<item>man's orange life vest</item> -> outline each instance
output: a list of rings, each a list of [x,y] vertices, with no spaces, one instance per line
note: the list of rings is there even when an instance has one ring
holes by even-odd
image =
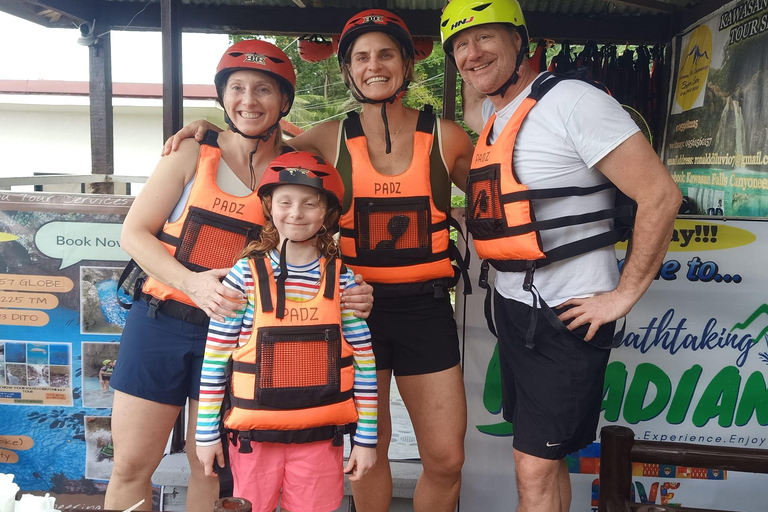
[[[219,268],[230,268],[247,243],[257,238],[265,221],[260,200],[256,192],[243,197],[233,196],[220,190],[215,180],[222,152],[216,142],[218,133],[209,130],[201,144],[195,177],[182,215],[175,221],[166,223],[158,237],[165,247],[178,261],[191,270],[199,272]],[[171,300],[197,308],[194,302],[183,293],[148,276],[142,289],[143,293],[163,301]]]
[[[517,178],[513,163],[513,155],[516,137],[529,112],[546,93],[562,80],[578,78],[544,73],[533,82],[531,92],[523,101],[493,144],[489,143],[490,133],[496,118],[495,114],[489,119],[479,137],[473,157],[466,193],[467,228],[473,234],[475,249],[481,258],[489,261],[497,270],[512,272],[530,271],[554,262],[589,252],[628,239],[634,207],[629,204],[582,214],[561,217],[540,221],[536,220],[532,200],[587,195],[615,187],[611,182],[591,187],[565,187],[531,190]],[[541,244],[540,231],[588,223],[606,219],[620,220],[612,230],[544,251]]]
[[[358,416],[353,394],[354,376],[352,347],[346,341],[341,330],[339,278],[343,266],[336,258],[327,263],[322,257],[319,264],[324,269],[319,291],[313,299],[301,302],[280,300],[280,291],[267,257],[249,260],[257,299],[261,304],[254,311],[254,331],[247,343],[233,351],[229,397],[231,407],[224,420],[225,427],[234,431],[242,444],[240,450],[248,453],[250,440],[286,443],[299,443],[330,439],[340,443],[342,433],[353,431]]]
[[[455,272],[451,262],[458,255],[449,237],[450,181],[434,137],[435,118],[430,108],[420,113],[414,137],[413,154],[409,167],[402,173],[391,176],[381,174],[374,169],[369,156],[367,140],[357,113],[350,113],[344,123],[346,144],[341,144],[337,166],[346,187],[345,208],[340,220],[340,244],[345,263],[368,282],[374,284],[399,284],[420,283],[454,277]]]

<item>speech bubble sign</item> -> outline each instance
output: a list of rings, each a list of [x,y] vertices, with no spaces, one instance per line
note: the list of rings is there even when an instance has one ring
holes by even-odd
[[[66,268],[84,260],[115,261],[128,261],[130,257],[120,246],[120,240],[122,224],[112,223],[74,222],[53,221],[45,224],[39,228],[35,236],[35,243],[37,247],[44,255],[56,259],[62,259],[60,269]]]

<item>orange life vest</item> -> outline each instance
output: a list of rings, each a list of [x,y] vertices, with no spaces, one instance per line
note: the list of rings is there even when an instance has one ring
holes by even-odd
[[[381,174],[374,169],[369,156],[367,140],[357,113],[350,113],[344,123],[346,145],[341,144],[337,166],[346,186],[345,209],[340,220],[340,245],[346,264],[376,288],[376,284],[395,284],[420,283],[454,277],[455,273],[451,261],[457,255],[449,238],[450,180],[439,153],[438,144],[434,144],[435,117],[430,109],[420,112],[414,137],[412,161],[403,173],[391,176]]]
[[[571,196],[585,196],[616,187],[610,182],[592,187],[563,187],[531,190],[517,178],[513,163],[513,153],[517,135],[529,112],[546,93],[563,80],[576,78],[545,73],[533,82],[531,92],[523,101],[493,144],[489,143],[490,133],[496,118],[495,114],[489,119],[479,137],[473,157],[466,193],[467,229],[472,233],[477,254],[499,270],[511,272],[530,271],[554,262],[589,252],[627,239],[630,233],[634,207],[629,204],[587,213],[537,221],[531,200],[560,198]],[[588,223],[605,219],[615,219],[614,229],[544,251],[541,244],[540,231]]]
[[[339,284],[342,265],[336,258],[327,263],[322,257],[319,263],[324,270],[319,292],[311,300],[300,302],[280,300],[279,289],[267,257],[249,260],[256,296],[261,304],[254,311],[254,331],[247,343],[233,351],[229,392],[230,408],[224,420],[225,427],[236,432],[242,444],[240,451],[248,452],[250,440],[286,443],[299,443],[330,439],[340,443],[342,433],[352,431],[358,418],[353,392],[354,379],[353,350],[342,335]],[[283,315],[276,314],[282,309]]]
[[[186,267],[194,271],[204,271],[217,268],[230,268],[243,248],[252,240],[257,239],[265,221],[260,200],[256,192],[243,197],[234,196],[221,191],[217,185],[216,178],[221,155],[221,151],[216,142],[218,133],[209,130],[201,144],[195,177],[182,215],[175,221],[166,223],[158,237],[169,252]],[[172,300],[196,308],[194,302],[183,293],[149,276],[141,289],[144,293],[162,301]]]

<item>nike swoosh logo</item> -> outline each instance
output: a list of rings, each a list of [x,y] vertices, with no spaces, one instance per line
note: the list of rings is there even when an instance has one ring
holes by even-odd
[[[553,443],[547,442],[546,445],[548,447],[553,447],[561,445],[563,443]]]

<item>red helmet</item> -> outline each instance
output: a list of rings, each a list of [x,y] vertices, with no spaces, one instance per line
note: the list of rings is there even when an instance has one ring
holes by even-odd
[[[331,40],[317,34],[305,35],[299,38],[298,45],[299,54],[302,59],[308,62],[318,62],[330,57],[333,53],[333,49]]]
[[[258,188],[258,196],[262,197],[277,186],[290,184],[297,185],[302,185],[314,188],[325,194],[328,198],[331,204],[335,203],[342,206],[345,190],[340,174],[334,166],[328,163],[320,156],[304,151],[293,151],[279,156],[273,160],[264,173]]]
[[[414,59],[414,45],[409,31],[406,25],[400,17],[388,11],[380,9],[369,9],[361,12],[352,17],[345,25],[340,37],[337,54],[340,64],[344,64],[344,57],[355,39],[362,34],[375,31],[385,33],[394,38],[399,42],[408,56]]]
[[[231,73],[240,70],[253,70],[265,73],[275,78],[285,90],[289,97],[288,112],[294,99],[296,84],[296,77],[294,69],[287,55],[277,47],[269,42],[258,40],[242,40],[231,46],[222,57],[218,65],[214,81],[219,98],[222,103],[222,91],[227,79]],[[287,115],[287,111],[281,114]]]
[[[433,39],[426,37],[414,37],[413,41],[415,52],[415,56],[414,61],[417,62],[425,59],[430,56],[433,50],[434,44]]]

